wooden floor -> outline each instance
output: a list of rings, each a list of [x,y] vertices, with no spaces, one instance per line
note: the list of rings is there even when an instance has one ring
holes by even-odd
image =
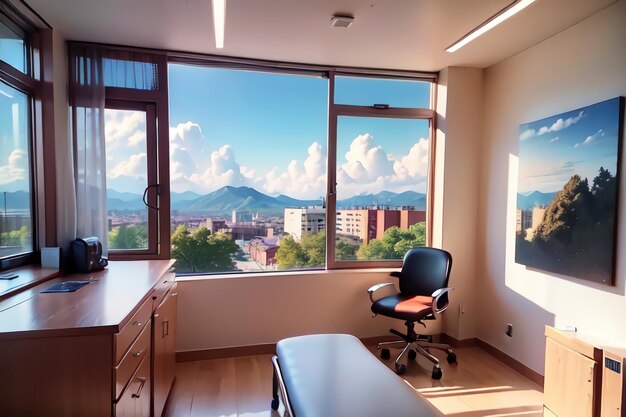
[[[404,379],[446,416],[457,417],[503,417],[508,416],[541,417],[543,397],[542,388],[514,371],[478,347],[455,349],[460,362],[456,365],[448,365],[443,354],[434,353],[441,359],[444,376],[440,381],[433,381],[430,377],[432,367],[426,359],[418,357],[418,362],[409,364]],[[283,415],[284,409],[282,404],[277,412],[270,409],[272,377],[271,355],[252,356],[182,363],[177,364],[176,380],[164,412],[163,417],[184,417],[193,416],[216,417],[278,417]],[[389,367],[393,367],[393,359],[384,361]],[[392,349],[392,355],[398,351]]]

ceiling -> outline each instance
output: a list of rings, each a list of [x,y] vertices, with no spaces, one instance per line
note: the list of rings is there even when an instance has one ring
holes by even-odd
[[[326,65],[429,71],[437,71],[448,66],[486,67],[524,50],[556,34],[615,2],[611,0],[538,0],[520,13],[455,53],[447,53],[443,49],[512,1],[508,0],[227,0],[225,47],[221,51],[215,48],[210,0],[26,0],[53,28],[60,31],[67,39],[252,58]],[[330,20],[334,14],[354,15],[355,21],[349,29],[331,29]]]

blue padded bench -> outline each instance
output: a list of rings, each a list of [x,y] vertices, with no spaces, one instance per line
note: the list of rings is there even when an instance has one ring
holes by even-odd
[[[278,409],[280,389],[286,410],[291,417],[432,417],[441,415],[409,385],[375,357],[356,337],[345,334],[320,334],[287,338],[277,343],[277,355],[272,358],[274,367],[273,400],[271,405],[274,410]]]

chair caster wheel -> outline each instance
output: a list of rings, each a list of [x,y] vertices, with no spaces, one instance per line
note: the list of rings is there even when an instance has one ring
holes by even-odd
[[[406,366],[401,364],[396,364],[396,373],[397,375],[401,375],[405,374],[406,370]]]
[[[273,410],[277,410],[279,406],[279,400],[277,399],[273,399],[271,402],[271,407]]]
[[[457,363],[457,358],[455,353],[453,352],[449,352],[447,356],[447,361],[449,364],[453,364]]]
[[[408,353],[408,359],[411,360],[415,360],[417,356],[417,354],[414,350],[410,350]]]
[[[389,359],[390,357],[390,350],[388,349],[382,349],[380,355],[381,359]]]
[[[440,368],[434,367],[432,372],[432,376],[431,376],[433,380],[440,380],[442,377],[442,371]]]

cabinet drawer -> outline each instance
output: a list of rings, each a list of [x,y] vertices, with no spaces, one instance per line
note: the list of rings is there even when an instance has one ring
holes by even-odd
[[[150,417],[150,387],[151,383],[150,374],[150,355],[147,355],[144,359],[135,373],[132,377],[126,389],[123,394],[114,406],[115,408],[115,417]]]
[[[149,327],[149,322],[152,312],[152,301],[149,297],[141,306],[120,332],[115,335],[114,346],[114,364],[118,364],[125,354],[128,349],[139,334],[144,328]]]
[[[153,310],[155,309],[162,303],[165,296],[175,282],[175,273],[168,273],[164,274],[156,285],[152,294],[153,306]]]
[[[135,371],[139,366],[144,358],[149,357],[150,345],[150,340],[151,330],[148,322],[139,336],[132,345],[118,366],[114,368],[115,391],[114,400],[119,397]]]

